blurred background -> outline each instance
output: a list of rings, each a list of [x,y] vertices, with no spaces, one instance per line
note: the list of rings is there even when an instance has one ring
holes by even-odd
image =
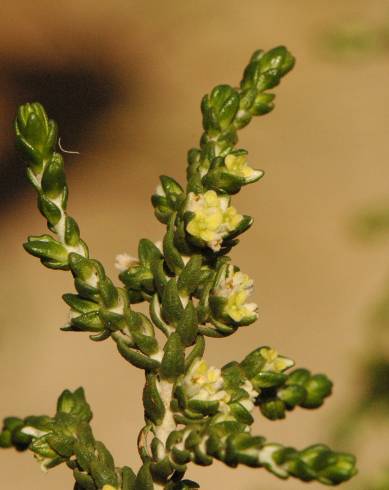
[[[267,173],[258,185],[246,188],[235,202],[239,210],[255,217],[255,224],[233,255],[233,260],[256,280],[255,300],[260,306],[260,321],[229,338],[208,343],[207,359],[219,367],[233,358],[239,360],[256,346],[269,344],[314,372],[325,372],[335,383],[334,394],[319,411],[296,410],[285,421],[269,422],[258,414],[254,430],[270,440],[301,447],[320,441],[358,454],[360,473],[345,489],[389,490],[389,481],[379,481],[389,465],[387,450],[389,442],[389,348],[384,329],[389,330],[389,163],[389,2],[382,0],[344,0],[337,2],[300,0],[246,1],[174,0],[47,1],[3,0],[0,22],[0,196],[1,202],[0,281],[0,416],[54,413],[56,399],[63,389],[84,386],[94,411],[94,433],[110,447],[118,465],[138,466],[135,439],[143,421],[140,393],[143,373],[131,368],[117,355],[113,343],[91,344],[87,335],[59,332],[69,313],[59,296],[74,289],[69,274],[47,270],[21,249],[27,235],[44,233],[45,223],[36,210],[33,190],[25,183],[23,166],[15,156],[12,124],[18,104],[38,99],[59,123],[62,147],[79,153],[66,156],[70,193],[69,211],[76,217],[93,256],[101,260],[112,275],[115,255],[123,251],[135,255],[139,238],[160,239],[163,229],[153,216],[149,198],[162,172],[184,181],[186,150],[197,145],[201,130],[199,99],[217,83],[238,84],[242,70],[254,50],[284,44],[297,56],[297,66],[277,90],[276,111],[253,122],[241,135],[241,147],[249,149],[252,164]],[[72,473],[60,466],[44,476],[29,453],[0,452],[1,487],[12,489],[72,489]],[[202,489],[247,490],[301,490],[307,485],[293,480],[282,482],[262,471],[244,468],[233,470],[216,463],[207,469],[192,467],[187,476],[200,481]],[[317,484],[308,485],[311,490],[322,488]]]

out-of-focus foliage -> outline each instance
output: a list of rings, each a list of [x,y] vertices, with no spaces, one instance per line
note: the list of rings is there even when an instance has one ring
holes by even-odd
[[[349,59],[371,58],[389,53],[389,20],[378,23],[369,22],[364,20],[351,21],[351,20],[330,27],[323,32],[319,40],[320,48],[326,56],[343,61]]]
[[[367,489],[365,490],[387,490],[389,487],[389,471],[387,468],[380,477],[368,485]]]
[[[389,420],[389,281],[387,281],[377,299],[371,306],[367,316],[366,333],[366,340],[360,354],[355,379],[359,386],[359,398],[348,405],[353,408],[347,410],[339,420],[335,438],[348,446],[357,448],[357,436],[363,424],[369,421],[384,421]],[[389,207],[378,207],[374,210],[368,210],[357,215],[353,221],[352,228],[355,238],[368,243],[386,239],[389,233]],[[389,472],[386,468],[380,476],[372,475],[355,487],[361,490],[389,490]]]
[[[352,222],[352,231],[358,239],[368,242],[379,240],[389,236],[389,204],[384,204],[380,206],[375,206],[362,211]]]
[[[334,438],[348,447],[358,446],[357,437],[363,424],[371,420],[380,421],[389,420],[389,279],[368,310],[366,325],[366,339],[356,367],[355,381],[359,388],[359,398],[348,405],[349,407],[339,419]],[[366,61],[389,54],[389,21],[378,22],[358,21],[341,23],[326,30],[320,37],[320,48],[326,57],[336,61]],[[351,231],[353,238],[363,243],[371,244],[383,241],[389,237],[389,206],[387,202],[380,205],[370,206],[356,215],[351,222]],[[389,472],[387,468],[379,475],[369,475],[353,487],[359,490],[389,490]]]

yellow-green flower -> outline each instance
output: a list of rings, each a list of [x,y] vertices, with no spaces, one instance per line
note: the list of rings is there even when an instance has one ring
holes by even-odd
[[[247,155],[243,154],[235,155],[237,154],[229,154],[224,161],[226,167],[230,174],[234,175],[238,177],[244,178],[247,183],[253,182],[259,179],[263,175],[263,171],[259,170],[255,170],[247,164]]]
[[[242,216],[238,214],[237,210],[234,207],[230,206],[226,211],[224,214],[224,223],[228,231],[232,231],[236,229],[236,228],[239,224],[242,218]]]
[[[248,295],[246,291],[238,291],[233,293],[228,297],[227,304],[225,308],[225,312],[236,322],[239,322],[246,317],[251,316],[256,313],[257,305],[254,303],[246,303]]]
[[[208,210],[196,213],[193,219],[188,223],[187,230],[191,235],[196,236],[207,242],[211,243],[220,239],[220,228],[222,224],[223,220],[223,215],[220,210],[216,209]]]
[[[235,270],[233,265],[228,265],[224,276],[220,281],[214,292],[218,296],[226,297],[227,301],[224,311],[230,318],[236,322],[239,322],[248,317],[256,317],[257,304],[247,302],[248,298],[253,291],[253,280],[246,274]]]
[[[283,371],[293,366],[294,365],[294,361],[283,356],[279,356],[278,352],[274,349],[267,347],[263,347],[260,351],[261,356],[265,359],[266,363],[262,368],[262,371],[269,371],[278,373]]]
[[[224,380],[221,374],[221,370],[212,366],[210,366],[203,360],[198,359],[193,364],[183,381],[183,387],[188,398],[205,401],[217,401],[225,403],[228,403],[230,399],[230,395],[223,389],[224,385]]]
[[[187,232],[193,236],[202,239],[213,251],[219,251],[222,244],[223,238],[236,228],[243,218],[236,210],[233,206],[229,206],[230,197],[226,196],[218,196],[215,191],[210,190],[202,194],[189,193],[187,205],[187,210],[193,212],[194,216],[187,225]]]

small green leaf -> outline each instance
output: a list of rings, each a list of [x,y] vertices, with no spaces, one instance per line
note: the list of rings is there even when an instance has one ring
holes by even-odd
[[[57,128],[56,123],[48,118],[42,105],[38,103],[28,103],[19,107],[17,117],[15,122],[16,140],[18,148],[22,153],[23,157],[33,166],[35,170],[39,172],[41,170],[44,158],[52,152],[57,141]]]
[[[80,240],[80,231],[78,225],[74,219],[68,216],[67,215],[65,222],[65,240],[66,244],[72,246],[76,246],[79,244]]]
[[[279,386],[283,384],[287,379],[287,375],[281,373],[277,373],[268,371],[264,371],[258,373],[255,377],[251,379],[251,381],[256,391],[260,391],[261,388],[266,388]]]
[[[146,383],[143,392],[143,404],[145,408],[146,416],[156,425],[160,425],[162,421],[165,414],[165,408],[157,387],[157,381],[156,376],[152,374],[148,374],[146,377]]]
[[[154,212],[157,219],[163,224],[167,224],[170,218],[174,211],[169,207],[167,199],[165,196],[161,196],[154,193],[151,198],[151,202],[154,208]]]
[[[93,311],[99,310],[99,306],[97,303],[84,299],[79,295],[67,293],[62,296],[62,297],[66,304],[76,311],[80,313],[87,313]]]
[[[79,314],[81,315],[71,318],[71,325],[75,327],[80,331],[98,332],[104,330],[105,326],[103,321],[101,320],[98,309],[97,311],[91,311],[87,313]]]
[[[59,207],[53,202],[44,195],[39,193],[38,198],[38,207],[41,213],[47,220],[51,226],[56,226],[62,217],[62,213]]]
[[[270,50],[261,56],[259,60],[259,64],[261,72],[264,72],[272,70],[276,70],[279,76],[283,76],[289,72],[293,67],[295,63],[295,59],[287,49],[283,46],[279,46]]]
[[[117,288],[113,285],[112,281],[107,277],[103,277],[98,281],[98,286],[102,300],[104,304],[107,308],[111,308],[117,305],[118,299],[118,292]]]
[[[158,248],[154,243],[147,239],[141,239],[139,243],[138,249],[138,253],[139,259],[142,265],[149,268],[153,262],[162,258],[162,254]]]
[[[167,284],[164,289],[163,293],[162,302],[162,315],[165,321],[173,325],[177,325],[183,314],[184,310],[181,300],[179,296],[176,279],[172,278]]]
[[[254,422],[254,420],[252,416],[248,410],[241,404],[241,403],[237,402],[235,403],[231,403],[229,406],[232,414],[236,419],[239,422],[243,424],[250,425]]]
[[[195,344],[193,348],[185,360],[185,373],[189,368],[196,358],[200,358],[203,356],[205,349],[205,340],[203,335],[198,335]]]
[[[12,432],[8,430],[2,430],[4,431],[0,432],[0,448],[8,448],[12,447]]]
[[[305,385],[309,380],[311,376],[310,372],[307,369],[301,368],[297,369],[296,369],[289,374],[288,377],[286,384],[291,385],[298,385],[305,386]]]
[[[166,196],[169,207],[173,210],[178,210],[179,205],[181,204],[185,196],[182,188],[173,178],[163,175],[159,177]]]
[[[75,253],[69,253],[69,264],[72,272],[74,276],[86,282],[91,276],[96,274],[96,269],[93,262],[88,258],[82,256],[82,255]]]
[[[173,471],[173,467],[169,457],[165,456],[164,458],[156,463],[152,463],[150,466],[150,470],[153,477],[153,479],[157,480],[162,481],[166,480],[172,473]]]
[[[281,399],[275,398],[273,399],[266,400],[260,404],[260,408],[261,412],[264,416],[270,420],[276,420],[285,418],[285,403]]]
[[[158,329],[160,329],[167,337],[169,334],[169,330],[171,327],[165,323],[161,317],[161,306],[159,302],[158,294],[154,294],[154,295],[151,302],[150,303],[150,316],[153,322]]]
[[[150,462],[143,464],[137,475],[135,482],[134,490],[152,490],[154,489],[154,485],[152,477],[150,471]]]
[[[176,330],[180,337],[185,347],[192,345],[195,341],[197,336],[198,328],[198,321],[196,309],[191,301],[189,301],[180,320],[177,325]]]
[[[204,110],[205,120],[204,129],[216,127],[225,130],[232,122],[239,107],[239,96],[237,91],[228,85],[219,85],[213,89],[206,103],[204,103]]]
[[[157,341],[155,337],[148,335],[144,335],[140,333],[136,332],[133,332],[132,334],[136,345],[143,354],[150,355],[154,354],[159,351],[159,346]]]
[[[48,443],[52,449],[61,456],[65,458],[70,458],[73,453],[73,448],[75,441],[74,437],[68,436],[64,434],[57,434],[49,434],[47,438]]]
[[[41,184],[43,192],[51,199],[55,199],[62,194],[66,185],[66,179],[64,169],[64,164],[62,156],[58,153],[54,153],[46,166],[43,174]]]
[[[28,241],[23,245],[26,251],[32,255],[42,259],[47,259],[52,260],[63,265],[63,267],[67,267],[68,261],[68,253],[65,247],[60,243],[54,239],[49,235],[42,235],[40,236],[32,236],[28,237]]]
[[[277,394],[280,399],[285,402],[288,407],[294,407],[303,403],[307,395],[307,391],[303,386],[297,385],[287,385],[280,389]]]
[[[124,466],[122,469],[122,489],[120,490],[135,490],[135,482],[136,476],[132,469],[130,467]]]
[[[86,473],[82,472],[76,468],[73,471],[73,473],[74,477],[78,485],[75,490],[96,490],[96,487],[94,481],[91,476]]]
[[[169,221],[168,229],[163,241],[163,248],[165,260],[170,270],[174,273],[179,274],[184,267],[184,263],[182,258],[174,243],[174,228],[175,216],[173,215]]]
[[[219,193],[235,194],[239,192],[241,188],[245,183],[244,178],[239,177],[232,174],[226,171],[226,169],[218,168],[210,171],[204,176],[203,181],[204,186],[208,189],[212,189]]]
[[[191,399],[193,400],[189,400],[188,404],[188,408],[193,411],[200,413],[205,416],[210,415],[215,415],[218,411],[219,406],[219,402],[218,401],[214,401]]]
[[[126,328],[126,322],[125,318],[123,314],[117,313],[108,309],[101,307],[99,310],[99,316],[107,330],[112,331],[120,330]]]
[[[307,395],[304,401],[301,406],[305,408],[317,408],[322,405],[325,398],[331,394],[332,390],[332,382],[325,375],[321,374],[316,374],[311,377],[304,385]]]
[[[160,364],[157,360],[153,359],[142,354],[129,347],[121,340],[117,341],[117,345],[119,352],[125,359],[136,367],[143,369],[147,371],[152,371],[159,368]]]
[[[174,380],[185,371],[185,360],[184,347],[182,343],[181,339],[178,333],[173,333],[168,339],[164,349],[164,355],[162,360],[161,365],[160,371],[161,377],[170,380]]]
[[[263,347],[259,347],[246,356],[244,360],[240,364],[249,380],[253,378],[257,374],[259,373],[265,364],[265,360],[260,352]]]
[[[199,285],[201,278],[201,273],[202,259],[201,255],[193,255],[189,261],[185,266],[179,276],[177,283],[178,289],[180,293],[186,296],[190,296],[196,290]]]

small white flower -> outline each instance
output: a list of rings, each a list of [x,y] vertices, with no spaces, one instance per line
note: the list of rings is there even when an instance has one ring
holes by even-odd
[[[244,384],[239,388],[241,388],[247,392],[248,396],[249,397],[239,401],[240,404],[250,412],[253,410],[254,406],[255,399],[256,399],[259,393],[255,390],[252,384],[249,380],[245,380]]]
[[[123,254],[118,254],[115,259],[115,268],[121,272],[128,270],[131,266],[139,265],[139,259],[130,255],[126,253],[121,253]]]
[[[115,268],[121,272],[125,271],[132,267],[136,266],[140,264],[139,258],[137,257],[132,256],[127,253],[121,253],[123,254],[118,254],[115,259]],[[154,242],[154,244],[162,254],[163,252],[163,242],[160,240]]]
[[[166,197],[166,194],[161,184],[160,184],[156,187],[155,194],[163,197]]]
[[[21,429],[21,432],[27,435],[29,435],[35,438],[38,438],[47,434],[48,434],[49,431],[43,431],[31,426],[26,426]]]
[[[239,271],[234,271],[234,266],[230,264],[227,268],[226,272],[224,276],[220,281],[218,285],[217,290],[215,291],[218,296],[229,297],[231,293],[245,291],[249,295],[253,293],[254,287],[254,283],[252,279],[246,274]]]

